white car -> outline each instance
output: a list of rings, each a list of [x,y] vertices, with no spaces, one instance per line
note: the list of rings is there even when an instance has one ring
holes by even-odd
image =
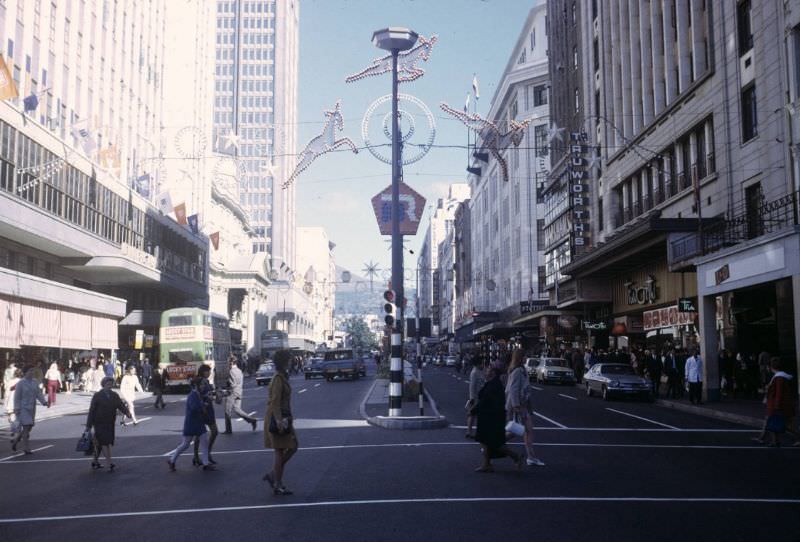
[[[457,364],[457,357],[452,355],[447,355],[444,360],[445,362],[445,366],[450,367],[455,367]]]

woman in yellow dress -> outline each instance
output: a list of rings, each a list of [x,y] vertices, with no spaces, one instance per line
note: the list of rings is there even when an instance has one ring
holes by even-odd
[[[298,448],[298,441],[293,427],[290,401],[291,397],[291,389],[287,372],[291,359],[291,353],[286,350],[279,350],[274,356],[275,374],[272,379],[269,388],[269,397],[264,422],[264,438],[265,448],[272,448],[274,452],[273,469],[263,476],[263,480],[269,482],[275,495],[289,495],[293,493],[283,485],[283,476],[286,465],[296,452]]]

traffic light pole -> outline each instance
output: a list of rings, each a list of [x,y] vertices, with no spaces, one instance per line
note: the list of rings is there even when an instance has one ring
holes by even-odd
[[[402,335],[402,327],[404,315],[403,252],[402,237],[400,233],[400,162],[398,108],[398,79],[397,68],[399,51],[393,48],[392,52],[392,209],[391,213],[392,225],[392,286],[396,295],[395,302],[397,309],[397,316],[392,332],[390,345],[391,353],[390,370],[389,417],[397,417],[402,415],[403,354]]]

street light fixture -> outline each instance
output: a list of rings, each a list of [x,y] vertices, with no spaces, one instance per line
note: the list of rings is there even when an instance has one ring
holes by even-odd
[[[400,155],[400,139],[398,131],[398,53],[413,48],[418,38],[418,33],[403,27],[389,27],[373,32],[372,43],[377,47],[391,52],[392,58],[392,213],[392,286],[395,291],[398,304],[400,317],[396,319],[391,338],[390,393],[389,416],[402,416],[403,351],[401,333],[404,313],[403,260],[403,252],[402,237],[400,233],[400,208],[399,193],[401,156]]]

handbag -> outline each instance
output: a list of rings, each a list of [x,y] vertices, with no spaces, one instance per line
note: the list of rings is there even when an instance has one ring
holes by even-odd
[[[523,437],[525,433],[525,426],[521,423],[517,421],[517,415],[512,420],[508,421],[505,427],[506,432],[518,437]]]
[[[290,418],[283,418],[283,426],[282,428],[278,426],[275,416],[271,415],[268,429],[269,433],[277,435],[285,435],[290,433],[292,429],[292,424]]]
[[[771,414],[767,419],[765,430],[769,432],[776,433],[784,433],[786,429],[785,418],[782,414]]]
[[[94,451],[94,441],[91,430],[85,430],[77,442],[75,451],[77,452],[90,453]]]

